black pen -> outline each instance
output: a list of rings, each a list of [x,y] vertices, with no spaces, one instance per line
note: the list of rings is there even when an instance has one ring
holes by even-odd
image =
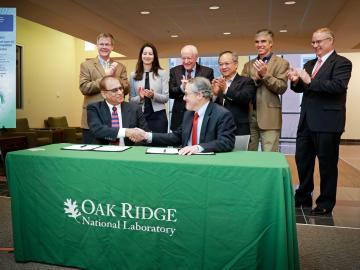
[[[83,145],[81,146],[79,147],[81,148],[86,147],[88,145]]]

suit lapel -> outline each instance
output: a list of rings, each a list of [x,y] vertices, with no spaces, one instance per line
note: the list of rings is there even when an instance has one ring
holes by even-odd
[[[93,61],[95,69],[97,69],[99,73],[103,76],[105,76],[105,71],[101,64],[100,65],[99,60],[97,57],[93,59],[95,61]]]
[[[210,102],[208,105],[207,109],[206,109],[204,117],[201,128],[200,135],[199,143],[205,142],[205,139],[207,127],[209,121],[211,117],[212,111],[214,104]]]
[[[325,74],[329,71],[328,70],[332,65],[333,61],[334,61],[336,56],[336,52],[334,51],[322,65],[315,76],[315,78],[321,77],[323,75],[321,74]]]
[[[122,102],[121,105],[121,110],[122,126],[120,127],[124,128],[128,128],[129,126],[129,118],[125,116],[129,116],[130,114],[130,109],[127,103],[126,102]]]
[[[101,107],[101,115],[104,115],[104,121],[107,126],[111,127],[111,122],[112,124],[111,118],[111,114],[109,108],[109,107],[106,102],[105,100],[104,100]]]
[[[182,145],[185,146],[186,146],[191,135],[192,125],[192,123],[194,115],[194,111],[186,111],[184,115],[182,126]]]

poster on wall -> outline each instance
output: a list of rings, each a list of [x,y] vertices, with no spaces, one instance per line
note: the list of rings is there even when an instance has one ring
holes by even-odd
[[[0,8],[0,128],[14,128],[16,124],[16,8]]]

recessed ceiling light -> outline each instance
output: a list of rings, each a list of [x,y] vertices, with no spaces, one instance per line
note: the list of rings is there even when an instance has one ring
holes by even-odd
[[[140,14],[145,15],[151,14],[150,13],[150,11],[141,11]]]
[[[280,30],[279,31],[279,32],[284,33],[288,32],[287,31],[287,29],[282,29]]]
[[[172,38],[177,38],[179,36],[176,34],[171,35]]]
[[[287,5],[292,5],[296,4],[296,1],[285,1],[284,4]]]
[[[216,10],[220,8],[219,6],[210,6],[209,9],[212,10]]]
[[[223,35],[231,35],[231,32],[224,32]]]

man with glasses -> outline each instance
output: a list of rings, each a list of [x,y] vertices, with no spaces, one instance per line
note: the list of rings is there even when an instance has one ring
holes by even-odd
[[[129,91],[129,86],[126,69],[124,65],[110,58],[110,55],[114,48],[114,37],[109,33],[100,33],[97,38],[97,45],[98,55],[96,58],[90,59],[82,63],[80,67],[80,79],[79,83],[81,92],[84,96],[81,126],[83,130],[83,139],[84,143],[88,143],[91,138],[87,121],[87,114],[86,109],[88,104],[102,100],[102,97],[99,86],[100,81],[103,77],[108,75],[116,77],[120,80],[121,84],[124,88],[124,94],[126,95]]]
[[[185,103],[183,99],[186,84],[190,78],[193,78],[199,76],[205,77],[211,81],[214,77],[213,69],[203,66],[197,63],[198,55],[198,51],[196,47],[192,45],[185,45],[181,50],[181,56],[182,64],[177,66],[170,69],[169,90],[169,97],[174,100],[172,111],[171,122],[170,129],[174,131],[180,126],[182,121],[185,110]]]
[[[298,93],[303,93],[300,116],[296,141],[296,151],[295,155],[300,184],[295,194],[295,207],[312,207],[312,194],[314,187],[313,175],[314,173],[315,159],[317,156],[319,162],[320,178],[320,194],[316,200],[316,207],[311,210],[312,214],[317,215],[323,215],[332,212],[336,202],[336,193],[338,170],[337,166],[339,155],[339,150],[340,138],[345,126],[347,86],[351,76],[352,64],[348,59],[337,54],[334,48],[334,33],[328,28],[320,28],[313,33],[311,44],[317,57],[307,62],[304,66],[304,70],[298,70],[291,68],[288,73],[288,77],[291,82],[291,89]]]
[[[183,98],[185,102],[186,109],[181,126],[176,130],[171,133],[146,133],[140,130],[138,137],[143,139],[155,146],[177,146],[181,145],[179,152],[180,155],[189,155],[201,152],[227,152],[233,150],[235,141],[235,124],[231,113],[226,109],[210,101],[212,96],[211,89],[211,84],[209,80],[203,77],[195,77],[187,82]]]
[[[250,135],[249,118],[249,105],[255,93],[256,88],[254,82],[249,78],[239,75],[237,71],[238,65],[238,56],[235,52],[229,51],[225,51],[220,53],[218,62],[220,71],[223,76],[212,81],[212,90],[214,95],[215,103],[222,105],[232,113],[236,126],[236,136],[245,135]]]
[[[133,142],[129,138],[136,141],[136,136],[135,127],[148,130],[147,123],[140,107],[133,103],[124,102],[124,89],[117,77],[109,76],[104,76],[99,83],[100,93],[104,100],[99,102],[94,103],[87,105],[87,116],[89,128],[89,144],[98,144],[129,145],[133,145]]]
[[[256,94],[252,101],[252,108],[250,123],[251,136],[249,146],[249,151],[257,151],[260,141],[262,151],[279,151],[279,146],[280,134],[282,123],[282,112],[280,99],[279,95],[282,95],[287,89],[287,71],[289,67],[289,63],[285,60],[277,56],[272,53],[273,41],[273,31],[266,29],[260,29],[255,35],[255,45],[258,55],[256,58],[246,63],[242,71],[242,75],[248,77],[252,78],[256,86]]]

